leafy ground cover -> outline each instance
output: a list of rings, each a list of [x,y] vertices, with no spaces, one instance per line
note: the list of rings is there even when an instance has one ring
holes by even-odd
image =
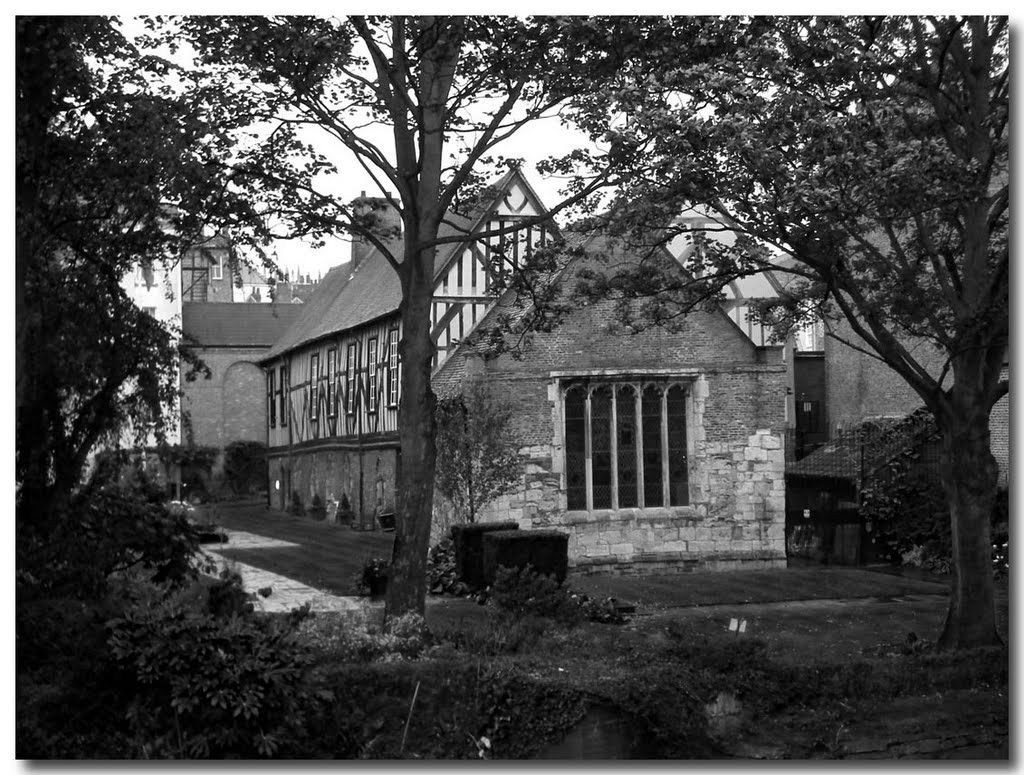
[[[640,606],[626,624],[596,624],[581,617],[556,586],[510,580],[485,606],[466,598],[431,597],[424,620],[414,616],[395,623],[386,633],[341,614],[254,615],[229,578],[180,590],[169,597],[144,579],[132,581],[107,602],[43,601],[19,609],[18,756],[33,758],[211,757],[504,759],[554,756],[598,710],[614,718],[628,739],[609,755],[654,758],[1007,758],[1008,649],[939,654],[929,640],[940,630],[946,603],[943,586],[924,581],[926,594],[895,576],[821,568],[836,584],[845,579],[843,600],[812,600],[813,574],[689,574],[673,577],[682,599],[701,585],[714,605],[669,605],[659,602],[664,582],[648,579],[633,589]],[[306,568],[347,558],[338,579],[350,585],[353,572],[390,537],[239,508],[221,511],[220,525],[299,543]],[[755,585],[807,598],[746,604],[741,593]],[[1000,631],[1007,638],[1008,598],[1004,581],[999,595]],[[277,550],[252,550],[252,558],[282,556]],[[746,623],[743,634],[729,630],[732,619]],[[283,563],[278,571],[298,576]],[[851,597],[850,588],[871,596]],[[347,554],[335,542],[348,541]]]

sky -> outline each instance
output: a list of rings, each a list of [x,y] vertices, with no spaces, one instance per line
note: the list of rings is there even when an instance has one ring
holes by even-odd
[[[524,158],[524,171],[530,183],[545,204],[551,206],[561,200],[559,192],[565,181],[554,177],[543,177],[533,166],[543,158],[563,154],[589,143],[588,138],[582,133],[570,127],[564,127],[556,117],[533,121],[494,149],[493,154],[513,158]],[[297,269],[304,274],[309,273],[315,278],[332,267],[348,260],[351,246],[348,238],[336,240],[319,249],[297,240],[282,240],[275,245],[278,266],[284,271]],[[344,201],[349,201],[365,192],[367,196],[379,196],[379,189],[349,153],[343,152],[331,156],[339,173],[322,181],[322,187]],[[322,152],[332,155],[330,150],[338,146],[336,142],[319,146]],[[380,143],[387,144],[387,138],[382,138]]]
[[[583,133],[562,125],[557,116],[534,121],[518,130],[512,137],[495,147],[489,155],[524,159],[524,171],[530,183],[546,205],[554,205],[561,199],[559,191],[566,181],[539,175],[534,165],[543,158],[564,154],[578,147],[591,145]],[[338,173],[318,179],[318,190],[347,203],[364,193],[368,196],[379,196],[381,192],[353,156],[338,140],[327,135],[324,130],[305,129],[303,137],[334,163]],[[327,273],[328,269],[350,260],[351,240],[346,236],[329,240],[325,246],[318,247],[301,240],[279,240],[272,246],[271,254],[280,270],[294,277],[296,272],[316,278]],[[393,141],[388,127],[375,126],[359,132],[377,146],[388,158],[393,158]],[[118,15],[123,29],[128,36],[144,33],[145,29],[140,20],[129,12]],[[156,53],[188,66],[188,47],[175,53],[162,49]]]

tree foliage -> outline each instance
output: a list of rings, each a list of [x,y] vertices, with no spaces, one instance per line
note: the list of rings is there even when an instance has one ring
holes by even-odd
[[[227,125],[204,108],[203,92],[158,85],[171,66],[154,56],[140,56],[111,19],[100,17],[18,17],[17,28],[16,83],[16,158],[17,478],[21,494],[45,513],[51,500],[65,501],[79,482],[84,462],[100,440],[113,439],[125,427],[162,439],[173,425],[180,357],[188,370],[197,365],[194,357],[177,349],[175,332],[134,305],[121,283],[136,265],[169,268],[200,235],[215,211],[242,213],[248,204],[230,195],[216,165],[232,147]]]
[[[512,425],[513,414],[511,406],[501,401],[485,383],[476,380],[467,386],[464,394],[439,400],[437,410],[437,432],[436,445],[439,465],[435,482],[438,492],[452,503],[461,521],[475,522],[481,508],[507,492],[514,486],[521,474],[521,463],[518,453],[519,446]]]
[[[595,134],[616,126],[620,143],[636,151],[622,163],[630,180],[608,212],[594,222],[636,245],[653,248],[639,270],[596,273],[580,292],[618,298],[632,325],[668,325],[695,306],[716,299],[728,281],[768,269],[786,278],[786,292],[763,313],[783,329],[809,317],[842,318],[855,334],[844,341],[900,373],[934,415],[945,446],[945,484],[951,507],[955,558],[953,594],[943,645],[975,645],[996,640],[987,530],[998,470],[989,448],[988,414],[1009,386],[1000,376],[1008,345],[1008,153],[1009,83],[1007,19],[963,17],[803,18],[701,19],[695,42],[710,52],[705,61],[678,65],[669,52],[695,30],[666,21],[664,43],[637,57],[611,90],[576,103],[578,122]],[[708,213],[688,262],[689,277],[659,270],[654,247],[692,230],[674,219],[691,205]],[[937,374],[915,356],[914,344],[925,341],[943,355]],[[706,238],[723,229],[740,234],[734,245]],[[640,321],[629,300],[644,299]]]
[[[426,562],[435,473],[435,398],[429,380],[436,349],[429,320],[437,249],[444,244],[465,240],[466,230],[448,214],[472,212],[487,193],[485,184],[495,173],[519,162],[499,155],[498,146],[532,121],[557,118],[559,107],[617,69],[623,47],[643,37],[643,24],[570,17],[370,17],[354,16],[343,19],[302,17],[198,17],[175,20],[165,40],[172,41],[182,32],[198,53],[196,70],[257,128],[250,143],[240,148],[230,170],[232,184],[247,192],[282,236],[320,239],[346,232],[377,246],[397,274],[402,287],[401,396],[399,428],[403,473],[398,496],[392,581],[388,594],[388,615],[423,610],[426,590]],[[365,201],[343,202],[325,185],[341,158],[349,159],[373,181],[382,197],[399,212],[403,234],[397,250],[389,246],[390,233]],[[600,173],[576,180],[552,210],[480,238],[543,222],[611,182],[607,175]],[[547,162],[544,169],[564,174],[603,155],[580,150]],[[327,140],[330,150],[314,149],[312,138]],[[441,223],[454,227],[453,234],[438,236]]]

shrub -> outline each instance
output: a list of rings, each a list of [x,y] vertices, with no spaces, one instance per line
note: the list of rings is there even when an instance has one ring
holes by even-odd
[[[303,516],[305,513],[305,509],[303,505],[302,500],[299,494],[296,490],[293,490],[291,494],[291,499],[288,511],[291,514],[295,516]]]
[[[324,520],[326,517],[326,508],[323,501],[318,494],[314,494],[310,506],[306,510],[306,514],[315,520],[320,521]]]
[[[514,617],[533,616],[552,617],[564,623],[575,624],[583,618],[580,605],[554,576],[539,573],[533,570],[529,564],[522,568],[511,568],[499,566],[491,589],[492,599],[498,608]]]
[[[225,482],[234,494],[245,494],[265,488],[268,476],[266,445],[258,441],[236,441],[227,445],[224,450],[224,474]]]
[[[348,497],[346,493],[341,494],[337,511],[337,521],[340,523],[351,523],[355,516]]]
[[[484,587],[488,582],[484,575],[483,552],[483,535],[489,532],[514,530],[518,529],[518,523],[511,521],[454,525],[451,529],[458,579],[472,588]]]
[[[568,534],[555,530],[536,530],[524,531],[515,530],[490,532],[483,536],[483,573],[485,581],[492,583],[496,577],[498,566],[521,568],[531,565],[541,574],[552,575],[560,582],[565,580],[568,567],[568,557],[567,552]]]
[[[948,572],[952,559],[952,549],[949,505],[933,464],[926,463],[928,449],[933,449],[939,438],[933,417],[926,409],[920,409],[881,431],[875,442],[877,446],[894,450],[892,456],[872,475],[862,493],[861,519],[873,523],[883,555],[893,562],[907,561],[917,566],[943,573]],[[993,533],[993,562],[997,572],[1001,564],[999,554],[1006,539],[1001,540],[1000,526],[1006,524],[1007,505],[1005,491],[999,491],[991,518]]]
[[[368,592],[372,594],[378,594],[389,576],[390,562],[383,558],[369,558],[364,563],[362,568],[356,576],[356,587],[361,592]]]
[[[300,627],[300,632],[305,640],[319,655],[321,661],[325,663],[391,661],[417,659],[434,641],[421,615],[409,613],[390,620],[390,628],[386,632],[376,627],[362,627],[354,624],[349,620],[332,616],[318,615],[303,622]]]
[[[470,591],[470,587],[459,579],[453,540],[445,539],[431,548],[428,553],[427,564],[427,570],[428,590],[434,594],[441,594],[464,595]]]
[[[198,548],[198,535],[183,512],[172,513],[162,504],[148,499],[157,495],[145,489],[94,488],[88,488],[63,511],[46,520],[27,521],[17,527],[17,559],[19,594],[34,596],[46,595],[96,598],[104,593],[109,575],[136,567],[144,568],[154,573],[157,581],[182,582],[195,576],[193,558]]]
[[[156,604],[135,605],[107,624],[111,653],[134,695],[126,715],[135,738],[144,742],[142,754],[147,757],[241,757],[270,756],[288,751],[284,746],[301,733],[302,717],[327,696],[307,691],[306,681],[312,654],[296,635],[301,613],[289,619],[233,615],[221,617],[195,610],[177,596]]]

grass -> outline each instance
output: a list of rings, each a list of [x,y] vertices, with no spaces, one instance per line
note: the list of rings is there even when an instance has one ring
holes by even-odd
[[[392,533],[353,530],[346,526],[334,525],[267,509],[260,506],[235,506],[218,505],[211,517],[222,527],[291,542],[296,546],[261,549],[232,549],[230,542],[217,550],[226,558],[274,572],[316,588],[340,595],[355,595],[353,578],[362,568],[365,561],[372,557],[390,557],[393,540]]]
[[[643,576],[569,576],[571,586],[593,597],[610,597],[645,608],[680,607],[777,602],[781,601],[887,597],[948,594],[948,586],[944,580],[927,581],[871,572],[860,568],[818,567],[732,572],[704,572]],[[343,595],[353,594],[353,578],[368,557],[389,557],[394,537],[391,533],[358,531],[253,505],[235,506],[218,505],[212,518],[223,527],[292,542],[297,546],[265,549],[232,549],[230,543],[219,550],[226,557],[292,578],[315,588]]]

